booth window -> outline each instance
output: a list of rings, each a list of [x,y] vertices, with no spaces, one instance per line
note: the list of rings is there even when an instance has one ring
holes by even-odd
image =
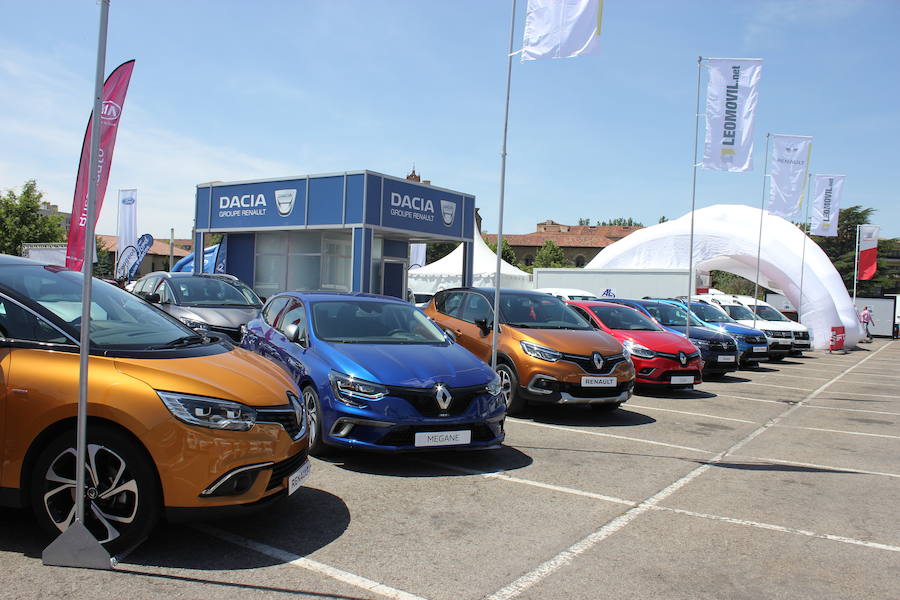
[[[269,296],[284,290],[324,290],[349,291],[351,287],[352,240],[350,232],[341,231],[324,233],[319,230],[297,230],[293,231],[261,232],[256,234],[256,250],[254,280],[254,291],[263,296]]]
[[[371,275],[370,288],[369,292],[375,294],[382,294],[382,271],[383,245],[384,241],[382,237],[375,236],[372,241],[371,262]]]

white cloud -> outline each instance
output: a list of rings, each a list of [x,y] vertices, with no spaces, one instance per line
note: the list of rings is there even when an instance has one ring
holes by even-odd
[[[744,5],[749,12],[750,16],[745,32],[745,42],[753,46],[768,45],[774,42],[783,41],[782,35],[785,31],[798,26],[807,27],[819,26],[846,19],[862,8],[863,0],[772,0],[760,3],[748,3]]]

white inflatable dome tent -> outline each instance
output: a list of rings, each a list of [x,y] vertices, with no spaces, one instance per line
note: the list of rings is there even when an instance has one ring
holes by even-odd
[[[800,321],[810,329],[816,349],[828,348],[833,326],[845,326],[845,346],[855,346],[862,336],[856,313],[842,279],[824,252],[798,228],[787,220],[763,211],[763,233],[759,266],[761,286],[785,295],[793,305],[801,307]],[[699,273],[720,270],[730,272],[754,281],[756,275],[760,209],[742,205],[715,205],[695,211],[694,238],[694,269]],[[639,230],[604,249],[587,265],[585,269],[688,268],[689,257],[690,217],[690,212],[680,218]],[[802,297],[800,293],[801,264],[805,264]],[[804,240],[806,261],[802,261]]]
[[[417,293],[434,293],[443,289],[461,286],[464,245],[461,243],[448,255],[430,264],[408,271],[408,288]],[[480,235],[476,234],[473,241],[473,286],[478,287],[494,287],[496,271],[496,254],[489,248]],[[532,286],[529,274],[502,260],[501,265],[501,288],[509,288],[530,289]]]

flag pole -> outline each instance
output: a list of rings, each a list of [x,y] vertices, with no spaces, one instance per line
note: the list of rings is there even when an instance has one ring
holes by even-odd
[[[497,364],[497,341],[499,329],[499,310],[500,284],[502,257],[503,227],[505,187],[508,124],[514,37],[516,6],[516,0],[512,0],[512,4],[506,85],[505,96],[504,121],[501,151],[501,163],[499,201],[498,228],[496,254],[495,288],[493,308],[494,317],[492,327],[493,331],[491,343],[491,368],[496,370]]]
[[[703,60],[703,56],[698,56],[697,65],[697,78],[695,112],[695,136],[692,160],[693,173],[692,178],[690,230],[689,245],[688,291],[686,307],[686,319],[685,338],[689,340],[690,326],[691,302],[694,291],[695,283],[693,271],[693,256],[694,238],[696,186],[698,164],[697,159],[698,141],[699,135],[698,130],[699,120],[701,116],[700,111],[701,64]]]
[[[754,294],[754,318],[752,327],[756,329],[759,281],[761,252],[761,244],[763,227],[763,223],[765,211],[765,196],[766,184],[768,177],[768,167],[769,141],[770,133],[766,134],[766,147],[763,184],[762,189],[758,241],[758,248],[756,264],[756,272]]]
[[[110,570],[115,562],[84,524],[85,468],[87,433],[87,405],[90,340],[90,315],[94,249],[96,245],[95,234],[95,214],[98,183],[98,166],[101,131],[100,119],[104,82],[109,0],[100,0],[100,16],[91,131],[90,162],[82,273],[82,311],[80,323],[80,361],[79,392],[76,427],[76,439],[75,484],[74,492],[75,510],[74,521],[42,553],[43,564],[47,565],[102,569]]]
[[[860,225],[856,225],[856,241],[855,246],[854,269],[853,298],[854,310],[856,311],[857,288],[858,276],[859,251],[860,233]]]
[[[803,293],[805,269],[805,257],[808,234],[809,217],[810,209],[810,189],[812,174],[810,173],[807,180],[806,208],[803,225],[800,229],[803,234],[803,243],[801,263],[800,286],[800,291],[797,310],[797,314],[798,322],[801,322],[801,309],[803,301]]]

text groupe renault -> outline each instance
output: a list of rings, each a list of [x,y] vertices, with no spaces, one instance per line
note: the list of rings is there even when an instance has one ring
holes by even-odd
[[[390,203],[391,204],[390,215],[398,217],[433,222],[435,218],[434,211],[434,206],[432,200],[415,196],[403,195],[392,191]]]

